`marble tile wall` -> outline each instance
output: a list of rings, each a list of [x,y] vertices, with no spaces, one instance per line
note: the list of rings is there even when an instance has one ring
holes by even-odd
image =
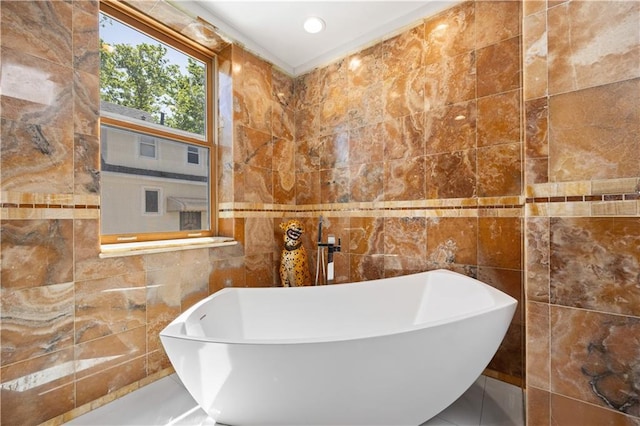
[[[0,205],[0,425],[57,424],[172,372],[157,333],[182,310],[209,294],[211,271],[215,262],[225,257],[225,250],[210,251],[206,249],[106,259],[99,259],[99,72],[98,1],[0,1]],[[191,37],[221,48],[225,44],[213,34],[209,25],[180,14],[160,0],[134,3]]]
[[[528,424],[638,425],[640,420],[638,361],[640,296],[637,289],[640,270],[640,169],[640,149],[638,137],[640,126],[640,2],[525,1],[523,24],[525,132],[525,170],[526,220],[525,226],[527,355],[526,360]]]

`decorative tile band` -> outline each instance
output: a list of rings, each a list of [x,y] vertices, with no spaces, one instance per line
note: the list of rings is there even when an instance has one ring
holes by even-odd
[[[8,208],[31,209],[100,209],[100,205],[73,205],[51,204],[25,204],[5,203],[1,203],[0,208]]]
[[[629,201],[640,200],[640,193],[627,193],[623,194],[611,194],[589,195],[556,196],[550,197],[530,197],[525,200],[526,204],[537,203],[550,203],[581,202],[595,202],[618,201]]]

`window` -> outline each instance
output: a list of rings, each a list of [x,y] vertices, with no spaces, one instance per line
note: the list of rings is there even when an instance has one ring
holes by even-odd
[[[146,135],[141,135],[139,142],[139,156],[154,159],[156,159],[156,143],[154,138]]]
[[[134,10],[121,2],[103,2],[101,6],[100,22],[101,64],[100,84],[101,196],[101,242],[105,244],[126,241],[150,241],[195,236],[211,236],[214,232],[215,215],[210,205],[213,199],[214,129],[214,79],[215,57],[213,53]]]
[[[199,165],[200,163],[199,150],[197,147],[192,146],[188,146],[187,149],[187,162],[190,164]]]
[[[161,189],[148,189],[143,189],[144,193],[144,214],[159,214],[161,211],[160,207],[161,193]]]

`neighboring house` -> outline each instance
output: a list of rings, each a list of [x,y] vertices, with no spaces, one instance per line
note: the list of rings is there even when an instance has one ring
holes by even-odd
[[[118,234],[148,232],[165,232],[208,229],[208,207],[209,194],[208,169],[209,153],[206,147],[175,142],[161,138],[119,129],[115,127],[101,126],[101,182],[102,234]],[[101,113],[113,114],[154,123],[153,117],[147,112],[121,106],[102,101]]]

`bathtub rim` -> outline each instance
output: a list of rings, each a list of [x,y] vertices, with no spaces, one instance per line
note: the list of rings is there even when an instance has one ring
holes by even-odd
[[[512,309],[511,318],[515,312],[518,304],[516,299],[496,288],[474,278],[452,271],[444,269],[438,269],[406,275],[352,283],[336,284],[334,286],[355,286],[389,279],[420,275],[437,272],[449,274],[474,281],[474,285],[479,285],[487,289],[498,298],[495,304],[484,308],[469,311],[456,315],[449,316],[442,319],[427,321],[396,328],[388,332],[364,333],[356,335],[351,334],[324,336],[313,338],[290,338],[252,339],[248,338],[236,339],[189,335],[185,331],[185,322],[196,310],[213,299],[226,293],[242,291],[258,291],[275,290],[284,291],[307,290],[318,288],[314,286],[294,287],[285,288],[281,287],[261,287],[253,288],[247,287],[225,288],[210,295],[197,302],[177,317],[159,333],[160,337],[173,338],[215,344],[240,345],[284,345],[307,344],[318,344],[379,338],[413,332],[428,328],[460,322],[470,318],[496,311]]]

